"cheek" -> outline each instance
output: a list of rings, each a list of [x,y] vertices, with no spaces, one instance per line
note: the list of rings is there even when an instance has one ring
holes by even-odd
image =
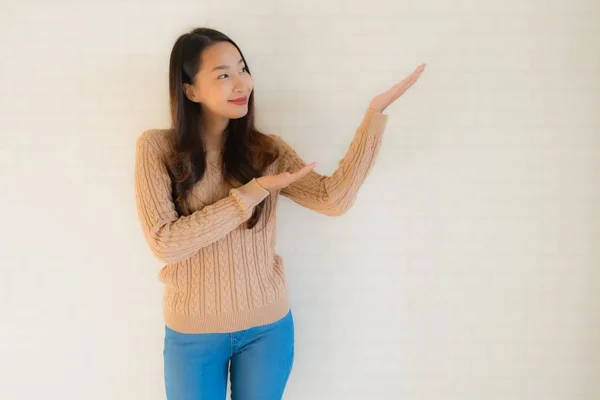
[[[225,82],[216,82],[210,86],[207,91],[207,101],[213,104],[221,103],[225,100],[229,98],[231,93],[231,87]]]
[[[252,90],[254,86],[254,82],[252,77],[249,74],[247,80],[247,85],[250,91],[251,90]]]

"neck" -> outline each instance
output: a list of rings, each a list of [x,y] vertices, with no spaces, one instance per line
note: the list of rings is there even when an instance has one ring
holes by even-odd
[[[202,138],[204,149],[207,151],[221,151],[223,147],[224,143],[225,133],[224,131],[216,132],[209,132],[204,130],[202,133]]]
[[[224,143],[226,129],[229,122],[229,118],[218,115],[204,109],[203,114],[203,123],[201,131],[202,139],[206,151],[221,151]]]

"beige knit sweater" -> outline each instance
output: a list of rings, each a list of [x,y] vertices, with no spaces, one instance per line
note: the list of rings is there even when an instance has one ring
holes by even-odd
[[[281,190],[270,192],[261,187],[255,179],[247,183],[233,186],[223,181],[220,166],[220,152],[212,151],[207,152],[207,169],[203,179],[196,183],[186,203],[192,214],[180,217],[176,212],[171,193],[171,184],[164,161],[166,155],[171,149],[166,129],[148,129],[137,139],[135,165],[135,195],[138,214],[144,236],[152,252],[164,264],[158,276],[164,286],[163,315],[166,325],[179,332],[188,333],[231,332],[273,322],[285,316],[289,309],[283,260],[275,251],[276,219],[275,215],[278,193],[305,207],[328,216],[341,216],[353,204],[359,189],[370,171],[380,147],[388,116],[368,107],[347,152],[331,176],[320,175],[313,170],[306,176]],[[266,170],[265,175],[273,175],[286,171],[296,171],[307,164],[280,136],[272,135],[280,147],[280,157]],[[272,212],[266,226],[262,229],[265,212],[256,226],[249,231],[244,224],[250,217],[255,206],[268,196]]]

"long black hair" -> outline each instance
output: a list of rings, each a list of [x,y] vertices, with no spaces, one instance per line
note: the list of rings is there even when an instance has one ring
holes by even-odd
[[[203,114],[200,105],[188,99],[184,91],[184,83],[193,84],[196,75],[200,68],[202,51],[218,42],[229,42],[237,48],[246,64],[246,70],[250,75],[250,68],[237,44],[225,34],[214,29],[204,27],[200,27],[182,35],[176,41],[171,52],[169,68],[169,80],[171,123],[173,134],[173,152],[168,158],[168,165],[173,184],[173,197],[179,214],[186,214],[185,209],[182,205],[185,198],[194,184],[202,178],[206,170],[206,156],[201,137],[201,131]],[[237,180],[243,184],[261,176],[265,170],[278,156],[278,151],[273,140],[267,135],[258,131],[254,125],[254,89],[249,96],[247,114],[239,119],[231,119],[226,129],[222,161],[223,176],[226,181]],[[247,222],[247,228],[252,229],[258,222],[264,210],[271,205],[269,196],[256,206],[252,215]]]

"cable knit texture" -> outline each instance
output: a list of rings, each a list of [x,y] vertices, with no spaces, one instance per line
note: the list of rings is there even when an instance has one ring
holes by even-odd
[[[178,215],[172,198],[170,178],[165,163],[166,156],[173,148],[166,129],[150,129],[140,135],[136,144],[135,173],[135,195],[138,214],[144,236],[153,254],[164,264],[158,277],[164,285],[163,314],[166,325],[174,330],[185,333],[232,332],[274,322],[285,316],[289,309],[289,302],[282,258],[275,252],[276,205],[279,193],[304,207],[329,216],[341,216],[353,205],[360,187],[371,170],[380,147],[388,116],[368,107],[347,151],[332,176],[322,175],[312,169],[307,176],[280,190],[268,192],[254,179],[247,183],[229,184],[223,178],[220,165],[221,153],[213,151],[207,152],[207,168],[204,177],[193,187],[185,205],[191,214],[183,216]],[[267,168],[264,175],[274,175],[285,171],[294,172],[307,164],[279,135],[271,135],[279,146],[280,154],[277,160]],[[262,224],[265,212],[254,229],[247,230],[245,223],[251,216],[255,206],[266,198],[271,204],[271,214],[266,225]]]

